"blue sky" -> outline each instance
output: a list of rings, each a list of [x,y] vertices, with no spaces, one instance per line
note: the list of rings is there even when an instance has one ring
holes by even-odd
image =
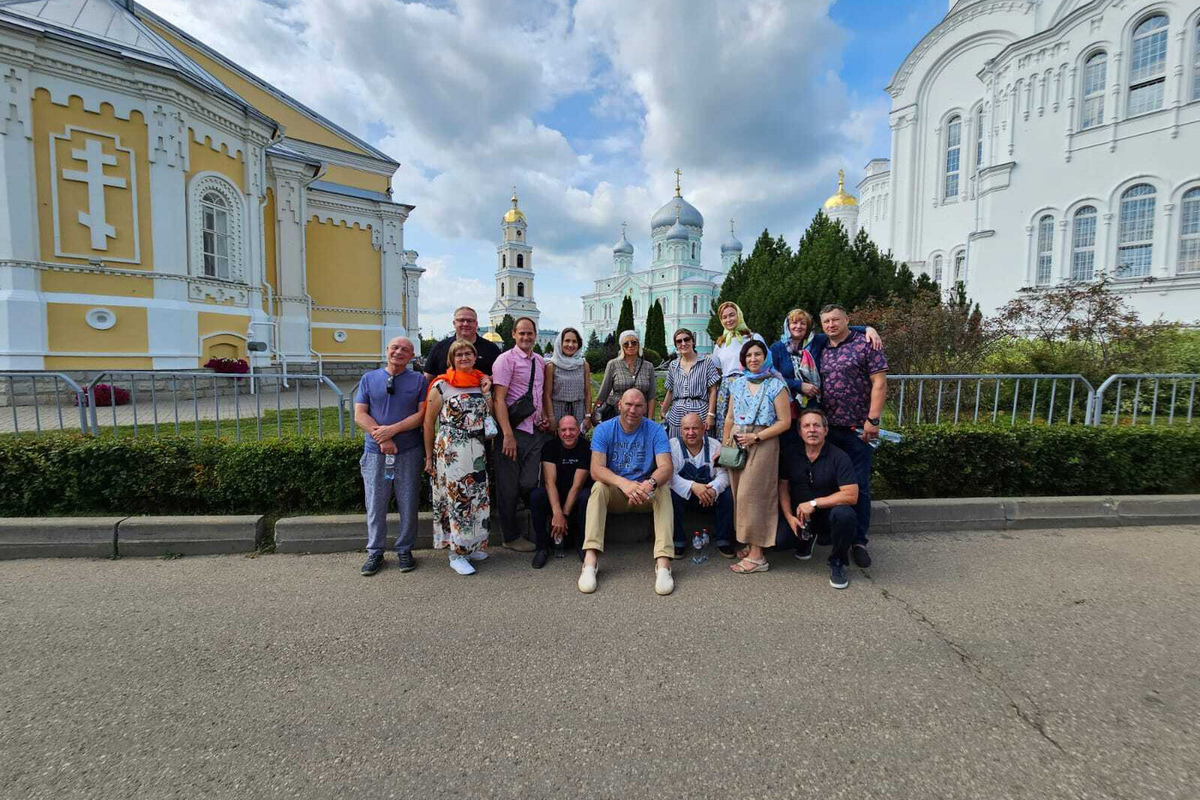
[[[578,321],[581,294],[611,268],[611,248],[626,220],[638,268],[644,268],[649,247],[648,219],[673,194],[675,167],[683,169],[683,194],[705,214],[705,262],[714,267],[731,218],[747,248],[765,227],[796,242],[843,167],[852,185],[869,158],[889,155],[887,83],[906,54],[946,12],[947,0],[489,0],[447,0],[425,3],[388,0],[229,0],[143,0],[155,11],[395,157],[402,165],[394,179],[395,198],[417,206],[405,228],[405,243],[428,270],[422,284],[422,334],[448,333],[451,309],[465,301],[476,305],[485,320],[491,303],[499,225],[515,183],[529,221],[537,299],[545,328]]]

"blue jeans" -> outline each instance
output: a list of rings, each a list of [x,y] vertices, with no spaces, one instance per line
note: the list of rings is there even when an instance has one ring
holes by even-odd
[[[713,506],[703,507],[695,496],[690,496],[686,499],[669,489],[674,507],[674,547],[688,547],[688,539],[683,526],[683,516],[688,509],[702,513],[715,515],[715,519],[713,543],[718,546],[735,545],[733,525],[734,502],[731,488],[727,488],[718,495]]]
[[[385,456],[379,453],[365,452],[360,460],[360,468],[364,484],[368,534],[367,550],[369,555],[382,555],[386,549],[387,515],[391,497],[394,493],[400,521],[400,531],[395,543],[398,554],[411,552],[416,537],[419,497],[424,461],[424,447],[418,446],[397,453],[394,468],[394,480],[385,480]]]
[[[867,545],[871,514],[871,497],[870,486],[874,449],[866,443],[850,428],[835,427],[831,426],[828,432],[827,441],[840,449],[848,455],[854,468],[859,489],[859,498],[854,508],[857,519],[857,527],[854,541],[855,545]]]

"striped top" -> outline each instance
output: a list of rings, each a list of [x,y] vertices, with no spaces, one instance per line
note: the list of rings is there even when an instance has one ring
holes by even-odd
[[[686,374],[681,367],[681,359],[676,359],[671,362],[668,368],[665,386],[666,390],[672,393],[672,403],[667,413],[666,420],[670,429],[677,429],[683,417],[689,413],[696,412],[703,418],[708,414],[708,389],[721,381],[721,370],[715,359],[700,355]]]

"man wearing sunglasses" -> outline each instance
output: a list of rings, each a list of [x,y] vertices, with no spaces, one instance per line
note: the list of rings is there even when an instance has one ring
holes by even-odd
[[[414,344],[406,337],[397,337],[388,342],[385,367],[366,373],[360,381],[354,399],[354,423],[366,433],[360,467],[364,484],[368,531],[367,558],[361,569],[361,575],[371,576],[383,569],[387,529],[387,513],[391,497],[395,495],[401,528],[395,544],[401,573],[410,571],[417,566],[411,550],[416,536],[419,495],[424,457],[422,430],[428,381],[422,373],[408,369],[414,354]],[[392,478],[388,477],[387,460],[393,457]]]
[[[781,520],[775,546],[781,547],[793,540],[797,540],[795,558],[809,560],[818,537],[829,540],[832,550],[829,558],[830,584],[837,589],[847,588],[849,581],[846,575],[850,550],[856,534],[857,518],[854,507],[858,500],[859,490],[856,474],[849,456],[827,441],[828,423],[822,410],[810,407],[803,410],[796,423],[804,446],[781,450],[779,466],[779,497]]]

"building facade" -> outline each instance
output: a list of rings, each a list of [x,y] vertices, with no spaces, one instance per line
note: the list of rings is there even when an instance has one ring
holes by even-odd
[[[879,245],[948,288],[957,282],[989,313],[1021,291],[1107,277],[1143,317],[1191,321],[1200,317],[1200,40],[1200,3],[1188,0],[959,0],[902,62],[891,83],[891,160],[871,160],[858,189],[862,210],[859,223]]]
[[[526,216],[519,206],[516,191],[514,187],[510,208],[501,219],[502,243],[497,247],[496,298],[489,312],[490,330],[496,330],[506,314],[516,319],[523,316],[532,318],[536,324],[541,319],[534,296],[534,277],[531,246],[528,242],[528,229]]]
[[[641,270],[634,269],[634,245],[628,241],[623,225],[621,238],[613,248],[613,267],[610,275],[595,281],[593,291],[583,296],[583,334],[587,339],[594,331],[602,341],[608,334],[620,334],[616,329],[623,299],[630,296],[633,306],[635,326],[639,336],[643,336],[647,312],[656,300],[662,305],[668,344],[675,329],[686,327],[694,332],[698,352],[711,352],[713,344],[706,330],[713,300],[717,298],[726,273],[741,256],[743,247],[734,234],[732,222],[728,239],[721,246],[721,270],[715,271],[703,267],[701,261],[704,220],[700,212],[683,198],[677,181],[675,196],[662,205],[651,219],[651,256],[649,266]]]
[[[196,369],[211,357],[255,358],[256,362],[378,361],[387,338],[417,330],[420,268],[404,244],[404,223],[413,206],[392,202],[390,182],[398,163],[130,0],[47,0],[0,5],[0,71],[6,87],[0,147],[0,368],[14,370]],[[266,342],[266,352],[248,353],[248,341]]]

